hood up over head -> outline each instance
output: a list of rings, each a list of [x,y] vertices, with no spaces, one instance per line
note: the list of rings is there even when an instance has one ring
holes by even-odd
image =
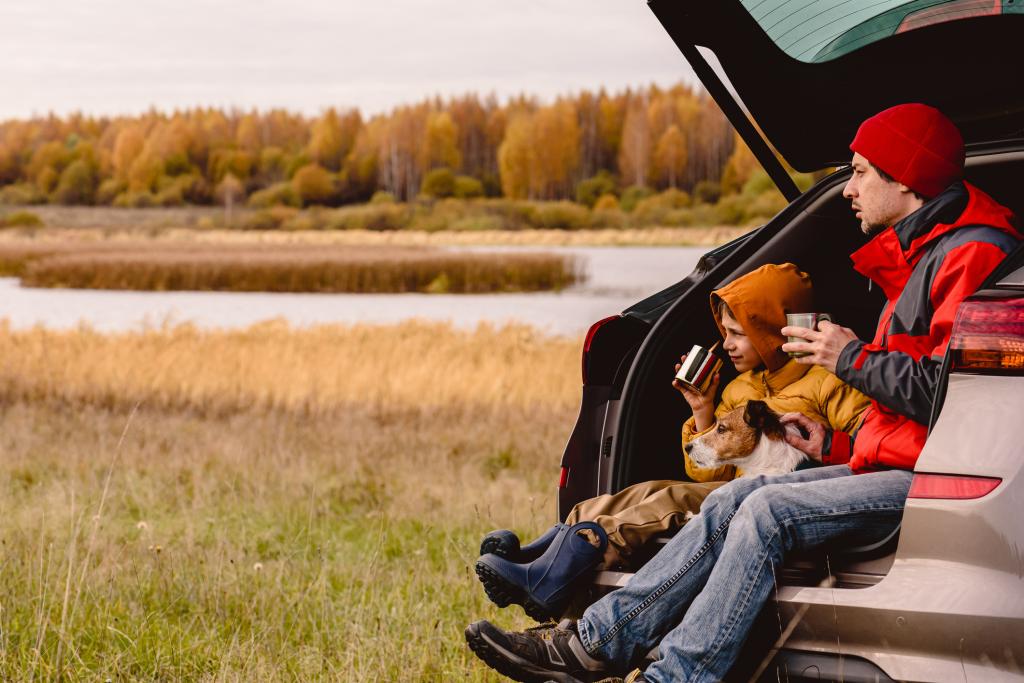
[[[718,311],[720,301],[724,301],[736,320],[742,327],[769,372],[779,369],[791,359],[780,348],[786,340],[779,330],[786,325],[786,314],[813,312],[813,292],[809,276],[790,263],[780,265],[770,264],[761,267],[712,292],[710,298],[715,319],[723,338],[725,334]]]

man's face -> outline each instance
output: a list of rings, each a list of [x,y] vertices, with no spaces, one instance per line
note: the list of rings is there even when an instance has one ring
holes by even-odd
[[[843,196],[851,200],[852,207],[861,222],[861,230],[867,235],[874,235],[908,215],[907,204],[908,195],[904,186],[897,182],[884,180],[867,159],[855,152],[851,163],[853,172],[843,191]]]

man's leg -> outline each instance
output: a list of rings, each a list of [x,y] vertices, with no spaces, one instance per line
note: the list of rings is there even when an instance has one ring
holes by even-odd
[[[701,592],[693,600],[680,624],[661,641],[660,658],[644,674],[652,682],[663,683],[670,681],[720,681],[735,662],[752,624],[774,588],[776,571],[788,551],[817,547],[832,540],[861,544],[876,541],[888,535],[900,522],[912,475],[909,471],[896,470],[788,485],[769,485],[749,494],[733,517],[721,553]]]
[[[648,652],[674,624],[679,622],[687,606],[704,586],[719,555],[730,523],[744,499],[763,487],[783,482],[793,483],[852,478],[848,467],[843,465],[805,470],[775,477],[761,477],[735,480],[717,489],[705,499],[702,510],[624,587],[592,605],[578,622],[519,633],[504,631],[485,621],[473,623],[466,630],[467,642],[473,651],[491,667],[517,680],[595,681],[602,677],[602,672],[625,672],[635,656]]]
[[[747,497],[764,486],[850,478],[852,473],[846,465],[803,470],[780,476],[743,478],[735,480],[715,490],[705,499],[700,513],[694,517],[622,588],[608,595],[588,608],[578,623],[580,637],[588,652],[616,667],[624,667],[653,648],[666,632],[680,621],[687,607],[705,585],[721,552],[734,515]]]

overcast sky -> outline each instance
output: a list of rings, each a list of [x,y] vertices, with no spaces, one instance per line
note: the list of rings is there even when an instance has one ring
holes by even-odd
[[[373,114],[432,94],[495,93],[502,97],[523,91],[549,100],[560,94],[604,86],[612,90],[651,83],[666,85],[693,78],[692,72],[643,0],[368,0],[172,0],[3,0],[0,11],[0,119],[79,110],[94,114],[135,113],[153,106],[163,111],[200,105],[267,109],[275,106],[313,114],[328,106],[354,107]]]

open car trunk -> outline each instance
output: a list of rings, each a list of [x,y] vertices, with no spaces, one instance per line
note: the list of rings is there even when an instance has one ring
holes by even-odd
[[[717,335],[708,300],[709,291],[766,263],[792,262],[810,274],[814,283],[817,309],[830,311],[838,323],[853,328],[861,338],[871,338],[884,300],[881,293],[853,270],[848,256],[865,241],[841,191],[850,173],[843,169],[818,184],[762,228],[718,254],[701,278],[695,276],[655,297],[632,313],[630,347],[620,346],[607,357],[617,359],[603,381],[608,383],[600,411],[590,416],[600,447],[593,452],[593,476],[585,487],[562,499],[563,508],[592,495],[617,491],[634,483],[660,478],[684,479],[679,427],[689,415],[688,407],[666,380],[665,368],[672,366],[681,349],[713,339]],[[885,579],[899,555],[899,531],[881,542],[861,548],[836,547],[789,557],[778,578],[777,600],[770,601],[739,662],[735,680],[745,680],[771,657],[784,657],[787,643],[812,641],[833,626],[834,616],[829,605],[808,603],[804,589],[825,587],[834,592],[871,588]],[[1019,214],[1024,214],[1024,197],[1017,187],[1024,170],[1024,144],[1005,144],[976,147],[968,161],[967,178]],[[624,584],[632,574],[604,570],[572,609],[577,613],[598,596]],[[888,680],[864,662],[863,680]],[[641,320],[639,316],[658,300],[662,304],[654,319]],[[770,665],[758,674],[776,680]],[[845,680],[862,680],[848,669]],[[933,422],[941,407],[941,394],[933,414]],[[651,555],[661,547],[655,543],[646,551]]]
[[[967,179],[1021,216],[1024,210],[1018,179],[1024,176],[1024,93],[1005,66],[1015,63],[1024,23],[1024,3],[1019,0],[883,0],[855,4],[845,0],[649,0],[650,7],[728,118],[791,203],[763,227],[716,252],[700,270],[673,287],[637,304],[589,339],[584,359],[584,404],[563,463],[559,518],[580,500],[653,479],[684,479],[679,429],[690,410],[667,380],[666,371],[691,344],[707,344],[718,336],[709,305],[709,292],[764,264],[791,262],[812,276],[817,310],[827,312],[862,339],[871,339],[883,304],[883,294],[852,269],[849,255],[867,241],[841,192],[851,172],[842,168],[800,196],[782,161],[801,172],[848,164],[849,144],[861,120],[902,102],[924,102],[944,111],[962,131],[967,147]],[[812,680],[891,681],[878,664],[928,680],[946,680],[967,672],[962,629],[991,629],[993,623],[1022,623],[997,597],[1020,592],[1016,584],[993,597],[971,583],[957,584],[972,604],[955,610],[906,601],[906,594],[918,589],[912,572],[928,568],[935,523],[954,524],[960,511],[909,501],[901,530],[873,546],[856,548],[836,546],[789,557],[777,577],[778,590],[760,616],[729,680]],[[997,629],[973,648],[977,666],[1013,652],[1006,633]],[[603,572],[570,610],[578,612],[593,598],[628,581],[630,574]],[[1000,547],[1011,557],[1005,576],[1019,577],[1019,548],[1012,539],[994,538],[988,546],[971,546],[965,534],[960,543],[974,549]],[[893,603],[927,623],[930,630],[909,641]],[[935,399],[930,429],[944,402],[944,384]],[[993,501],[989,514],[1005,516],[1006,501]],[[588,357],[603,359],[592,366],[594,382],[586,381]],[[919,464],[940,447],[930,439]],[[1020,249],[1010,260],[1024,267]],[[722,386],[733,378],[725,369]]]

